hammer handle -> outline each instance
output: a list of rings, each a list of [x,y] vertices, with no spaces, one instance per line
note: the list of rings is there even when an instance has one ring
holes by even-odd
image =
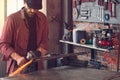
[[[24,69],[28,66],[33,62],[33,59],[32,59],[26,63],[13,72],[14,73],[9,74],[9,77],[12,77],[18,74]]]

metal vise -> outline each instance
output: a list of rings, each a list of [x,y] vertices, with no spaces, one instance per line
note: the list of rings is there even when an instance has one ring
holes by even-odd
[[[36,59],[40,58],[41,54],[41,52],[39,51],[29,51],[27,54],[26,58],[27,60]]]

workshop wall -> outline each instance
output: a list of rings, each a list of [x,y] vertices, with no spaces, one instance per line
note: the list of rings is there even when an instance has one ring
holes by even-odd
[[[62,11],[61,4],[62,6],[61,2],[62,4],[62,0],[47,0],[47,15],[49,26],[49,53],[52,54],[60,54],[61,52],[61,43],[58,41],[61,39],[62,33],[62,27],[63,29],[62,24]]]
[[[96,61],[100,61],[103,66],[104,64],[104,69],[115,71],[117,70],[117,63],[118,65],[117,60],[117,53],[119,53],[114,50],[111,50],[113,51],[109,53],[97,51],[96,52],[95,56],[96,54]],[[87,36],[88,35],[92,33],[96,30],[102,29],[106,29],[108,26],[103,25],[105,24],[97,23],[84,22],[80,22],[76,21],[78,22],[74,22],[75,27],[76,25],[75,30],[77,28],[78,29],[82,31],[82,30],[87,32]],[[79,47],[75,46],[74,47],[74,52],[77,53],[83,52],[86,54],[80,55],[79,54],[78,59],[83,60],[85,60],[90,61],[91,56],[90,52],[91,54],[91,50],[89,49]],[[120,24],[114,24],[113,26],[112,24],[110,28],[114,30],[113,31],[117,33],[118,32],[120,32]]]
[[[105,23],[109,23],[110,27],[110,29],[111,29],[115,32],[120,32],[120,13],[119,15],[120,10],[119,7],[120,9],[120,4],[117,4],[116,9],[116,17],[110,19],[110,21],[105,21],[103,20],[103,23],[99,17],[100,20],[96,20],[98,17],[97,9],[94,7],[92,7],[96,5],[97,7],[100,7],[97,5],[96,4],[97,1],[98,3],[98,0],[93,0],[93,3],[88,3],[84,3],[84,5],[82,4],[88,11],[89,14],[89,11],[90,9],[91,10],[90,15],[85,15],[82,17],[86,16],[88,18],[81,18],[81,15],[78,15],[78,18],[77,16],[74,12],[73,15],[73,21],[74,27],[73,31],[77,29],[78,30],[82,31],[86,31],[88,36],[89,34],[93,33],[96,30],[104,29],[108,29],[108,25],[104,25],[104,24]],[[117,57],[115,53],[117,52],[113,51],[109,53],[102,52],[98,51],[96,51],[97,55],[96,53],[96,60],[102,62],[100,63],[104,64],[105,67],[104,68],[114,71],[118,70],[117,69]],[[86,60],[90,61],[91,55],[90,56],[91,51],[88,49],[74,46],[74,52],[77,53],[81,52],[85,52],[87,54],[85,54],[78,56],[78,59],[82,60]],[[78,6],[75,7],[77,8],[81,11],[79,8],[80,8],[80,6],[79,4]],[[104,19],[104,15],[102,15],[102,18]],[[73,42],[74,40],[74,34],[73,36]],[[93,12],[92,12],[93,10],[92,9],[96,10]],[[72,1],[76,1],[78,0],[74,0]],[[87,4],[87,7],[85,6],[86,4]],[[73,9],[75,9],[74,7],[73,5]],[[88,10],[88,8],[89,5],[89,9]],[[81,0],[84,1],[86,0]],[[82,9],[84,8],[81,8],[81,10]],[[83,13],[84,15],[84,12]]]

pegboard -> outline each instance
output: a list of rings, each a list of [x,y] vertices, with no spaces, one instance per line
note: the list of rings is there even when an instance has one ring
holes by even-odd
[[[107,4],[104,0],[104,2],[99,2],[103,0],[99,0],[89,1],[90,0],[86,1],[86,0],[82,2],[81,0],[73,0],[73,6],[74,4],[73,9],[73,21],[83,21],[92,22],[105,23],[116,24],[120,24],[120,13],[119,15],[120,11],[120,3],[119,3],[112,1],[108,0]],[[106,18],[106,14],[108,15]]]

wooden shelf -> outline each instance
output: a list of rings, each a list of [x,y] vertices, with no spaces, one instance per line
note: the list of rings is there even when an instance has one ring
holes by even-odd
[[[101,51],[105,51],[109,52],[109,50],[108,49],[98,48],[93,46],[93,45],[81,44],[68,41],[62,40],[60,40],[60,42],[73,45],[83,47],[91,49],[93,49]]]

